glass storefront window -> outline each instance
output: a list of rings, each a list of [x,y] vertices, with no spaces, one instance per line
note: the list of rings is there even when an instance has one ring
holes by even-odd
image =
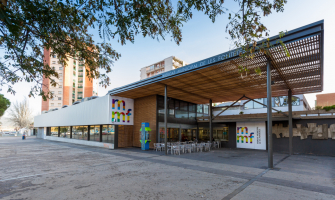
[[[182,142],[188,141],[192,141],[194,139],[192,138],[197,136],[194,134],[194,135],[193,137],[192,133],[194,133],[196,132],[193,132],[197,130],[187,129],[181,129],[181,138]]]
[[[159,142],[164,143],[165,141],[165,131],[164,133],[165,128],[160,128],[159,131]]]
[[[100,126],[98,125],[94,125],[96,126],[90,126],[90,141],[95,141],[100,142]]]
[[[58,137],[58,131],[59,127],[51,127],[51,131],[50,136]]]
[[[86,126],[73,126],[72,129],[72,138],[74,139],[87,140],[88,138],[88,127]]]
[[[60,127],[60,137],[66,138],[70,138],[70,127],[66,126],[64,127]]]
[[[213,129],[213,138],[217,141],[228,141],[228,127],[224,127],[222,128],[217,128]]]
[[[210,140],[209,129],[199,129],[199,140],[205,142],[206,142]]]
[[[106,143],[110,143],[114,144],[114,138],[115,130],[115,126],[113,125],[103,125],[102,128],[102,142]]]
[[[179,141],[179,128],[168,128],[168,142],[175,142]]]

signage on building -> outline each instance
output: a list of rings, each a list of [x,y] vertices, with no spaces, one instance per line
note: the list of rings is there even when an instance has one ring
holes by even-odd
[[[241,148],[256,149],[266,150],[266,131],[265,122],[237,122],[236,125],[236,140],[237,148]]]
[[[236,49],[238,50],[234,50],[224,53],[196,62],[179,68],[174,70],[169,71],[162,74],[162,76],[163,78],[181,73],[195,69],[199,68],[203,66],[212,64],[217,62],[226,60],[232,58],[238,57],[240,53],[244,53],[242,49]]]
[[[134,123],[134,100],[132,99],[115,96],[110,96],[109,103],[110,112],[109,113],[109,117],[110,123],[114,124],[127,125],[133,125]]]

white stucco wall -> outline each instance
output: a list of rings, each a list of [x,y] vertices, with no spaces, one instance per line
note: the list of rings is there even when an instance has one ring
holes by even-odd
[[[107,95],[102,97],[88,101],[75,105],[70,106],[66,108],[62,108],[58,110],[39,115],[34,118],[34,127],[44,127],[63,126],[86,125],[105,124],[109,124],[109,120],[108,99],[109,95]]]
[[[45,139],[54,141],[63,142],[78,144],[83,145],[98,147],[108,148],[110,149],[114,149],[114,144],[109,143],[97,142],[93,141],[81,140],[65,138],[49,136],[46,136]]]

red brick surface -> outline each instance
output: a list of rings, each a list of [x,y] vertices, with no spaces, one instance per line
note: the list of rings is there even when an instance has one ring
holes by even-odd
[[[49,78],[45,78],[45,76],[43,76],[42,86],[42,90],[46,93],[49,92]],[[50,64],[50,50],[44,49],[44,53],[45,59],[44,57],[44,62],[45,66],[47,63],[50,67],[51,62]],[[41,111],[48,111],[49,109],[49,99],[48,99],[45,101],[42,99]]]
[[[133,126],[131,125],[118,125],[118,146],[119,148],[126,147],[131,147],[133,142]]]
[[[152,141],[150,144],[150,148],[153,148],[153,143],[157,142],[156,141],[156,114],[157,116],[156,108],[157,98],[156,94],[151,96],[143,97],[144,98],[139,98],[134,100],[134,117],[133,146],[137,147],[141,147],[140,141],[140,133],[141,123],[144,122],[149,122],[151,130],[150,135],[150,140]]]
[[[330,106],[335,105],[335,93],[329,93],[327,94],[317,94],[316,97],[317,101],[316,101],[317,106]]]

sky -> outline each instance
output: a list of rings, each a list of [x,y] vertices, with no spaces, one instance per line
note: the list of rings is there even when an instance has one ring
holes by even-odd
[[[182,30],[183,40],[179,46],[168,36],[163,40],[158,41],[147,37],[137,36],[134,43],[129,42],[122,47],[116,40],[110,41],[114,49],[121,53],[121,58],[112,65],[112,72],[108,74],[112,83],[106,88],[99,87],[99,96],[104,96],[109,90],[140,80],[140,68],[147,66],[171,56],[175,56],[189,63],[191,63],[231,50],[233,47],[230,40],[226,39],[229,35],[225,32],[225,28],[228,22],[228,16],[224,14],[218,17],[214,24],[207,16],[200,12],[195,12],[192,19],[183,25]],[[274,13],[269,16],[262,19],[262,21],[270,31],[270,36],[276,35],[281,31],[288,31],[320,20],[324,20],[324,38],[324,90],[322,93],[335,93],[335,81],[334,77],[335,71],[332,60],[332,53],[334,53],[335,41],[335,21],[335,13],[333,9],[335,6],[335,0],[288,0],[283,13]],[[25,83],[18,83],[14,87],[17,93],[14,95],[6,92],[6,88],[2,88],[1,93],[12,102],[17,101],[21,101],[29,92],[32,85]],[[35,115],[39,114],[41,109],[41,97],[31,97],[29,101]],[[305,94],[306,97],[311,107],[314,107],[316,98],[314,94]],[[237,5],[232,0],[225,3],[227,8],[233,11],[238,11]],[[91,30],[96,42],[100,41],[97,30]],[[6,112],[3,118],[7,116]]]

